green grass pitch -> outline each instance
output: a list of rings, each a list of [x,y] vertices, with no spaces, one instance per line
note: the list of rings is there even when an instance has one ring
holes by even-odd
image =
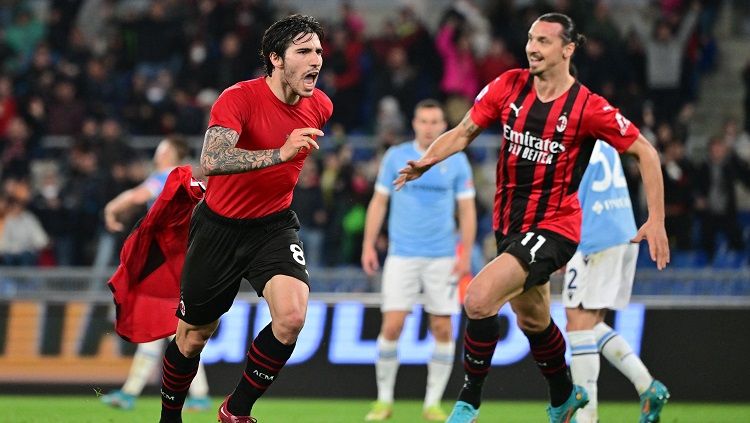
[[[0,396],[0,423],[35,423],[40,421],[62,423],[154,423],[158,421],[160,404],[158,397],[150,396],[139,398],[134,410],[127,411],[112,409],[100,403],[94,392],[89,396]],[[255,406],[254,413],[260,423],[339,423],[362,422],[371,402],[364,400],[302,399],[286,399],[264,398]],[[750,422],[750,403],[738,404],[710,404],[682,403],[677,401],[668,403],[662,415],[662,423],[735,423]],[[541,402],[517,401],[496,402],[486,401],[482,406],[479,423],[513,423],[546,422],[545,404]],[[638,403],[600,403],[600,421],[607,423],[632,423],[638,421]],[[421,423],[421,401],[397,401],[390,423]],[[216,409],[209,412],[197,413],[184,413],[183,421],[187,423],[216,422]],[[214,397],[214,408],[218,408],[221,399]],[[448,408],[450,404],[446,402],[444,406]]]

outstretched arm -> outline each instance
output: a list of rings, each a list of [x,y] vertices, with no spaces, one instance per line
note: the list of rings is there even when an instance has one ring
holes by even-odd
[[[301,128],[293,130],[288,136],[283,146],[277,149],[257,150],[246,150],[235,147],[239,139],[239,135],[234,129],[218,126],[212,126],[206,131],[200,161],[205,176],[240,173],[260,169],[287,161],[294,157],[303,148],[320,148],[312,136],[322,136],[323,132],[316,128]]]
[[[480,134],[483,128],[476,124],[471,118],[471,110],[465,116],[459,125],[444,133],[433,142],[423,156],[418,161],[408,161],[407,166],[399,171],[399,176],[393,183],[397,190],[402,188],[406,182],[419,178],[425,172],[432,166],[445,159],[451,155],[463,150]]]
[[[153,194],[144,183],[131,189],[124,191],[107,203],[104,209],[105,226],[111,232],[119,232],[125,229],[123,223],[119,221],[120,215],[133,207],[146,204],[150,200],[154,198]]]
[[[665,268],[670,259],[670,252],[664,224],[665,217],[664,206],[664,188],[659,156],[654,148],[647,139],[640,135],[626,152],[635,155],[638,161],[646,195],[648,210],[648,218],[638,231],[636,236],[630,242],[639,242],[644,239],[648,242],[651,259],[655,261],[659,270]]]

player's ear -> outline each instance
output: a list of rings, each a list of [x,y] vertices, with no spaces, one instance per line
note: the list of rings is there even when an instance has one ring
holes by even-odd
[[[576,47],[575,43],[571,42],[568,42],[563,48],[563,57],[566,59],[571,58],[574,53]]]
[[[274,67],[279,68],[283,68],[284,62],[283,58],[274,52],[271,52],[269,56],[272,63]]]

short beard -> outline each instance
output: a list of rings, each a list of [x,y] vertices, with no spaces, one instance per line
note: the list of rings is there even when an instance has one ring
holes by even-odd
[[[289,73],[288,74],[286,70],[284,70],[283,77],[284,81],[291,89],[294,94],[300,97],[305,98],[312,96],[310,95],[312,94],[309,95],[305,93],[298,92],[294,85],[290,82],[290,80],[289,75],[294,76],[293,74]]]

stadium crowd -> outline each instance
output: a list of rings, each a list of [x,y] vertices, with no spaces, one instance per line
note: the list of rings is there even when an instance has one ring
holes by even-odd
[[[588,40],[574,60],[580,81],[615,104],[661,151],[665,181],[667,228],[674,250],[698,251],[706,264],[719,252],[733,251],[738,263],[747,263],[750,222],[738,209],[735,185],[750,186],[750,111],[746,109],[744,122],[728,116],[722,131],[694,148],[686,148],[701,76],[716,68],[719,47],[713,31],[721,1],[668,0],[629,2],[610,0],[527,1],[500,0],[488,2],[458,0],[451,3],[434,28],[407,6],[399,7],[376,30],[353,2],[342,2],[339,16],[318,16],[326,29],[323,71],[318,86],[332,98],[335,110],[316,160],[308,162],[300,178],[293,206],[302,221],[302,236],[310,264],[330,266],[359,263],[365,213],[383,150],[409,138],[410,114],[419,100],[432,97],[443,101],[451,127],[466,113],[479,89],[505,70],[525,65],[525,29],[540,12],[561,11],[573,17]],[[209,108],[220,92],[231,84],[263,74],[259,48],[263,31],[276,17],[291,12],[265,0],[93,0],[61,1],[7,1],[0,11],[0,265],[92,265],[104,230],[102,207],[118,193],[144,180],[151,151],[133,147],[135,137],[174,134],[199,137],[205,132]],[[478,187],[479,240],[491,234],[494,150],[469,149]],[[636,165],[625,161],[633,202],[642,204]],[[353,135],[370,140],[369,146],[348,142]],[[750,92],[750,63],[743,78]]]

